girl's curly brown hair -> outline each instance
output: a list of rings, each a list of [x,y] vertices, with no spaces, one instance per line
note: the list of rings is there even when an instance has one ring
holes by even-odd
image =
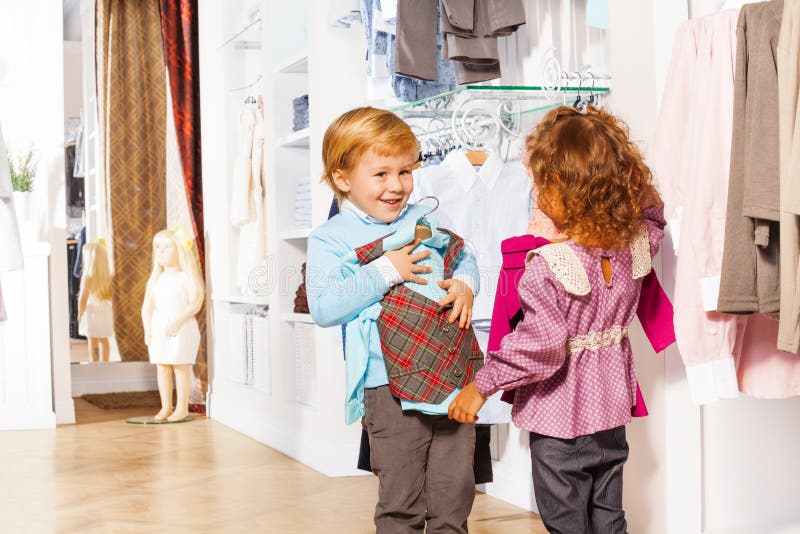
[[[652,175],[636,145],[630,140],[628,126],[610,113],[590,107],[584,113],[568,106],[561,106],[548,113],[526,140],[526,151],[538,194],[539,206],[554,222],[561,232],[590,246],[609,249],[627,247],[641,226],[641,214],[645,202],[652,204],[659,200],[652,183]]]

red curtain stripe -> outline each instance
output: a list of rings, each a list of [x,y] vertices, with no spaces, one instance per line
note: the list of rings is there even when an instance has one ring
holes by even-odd
[[[193,227],[199,254],[201,269],[205,270],[204,253],[204,233],[201,154],[198,22],[198,8],[196,0],[160,0],[161,22],[165,61],[168,70],[174,117],[187,197],[192,217]]]

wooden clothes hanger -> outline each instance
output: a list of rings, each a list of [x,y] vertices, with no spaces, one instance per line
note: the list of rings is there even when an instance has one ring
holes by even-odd
[[[471,150],[466,152],[466,156],[470,163],[474,166],[480,166],[485,163],[489,156],[486,151],[478,150]]]

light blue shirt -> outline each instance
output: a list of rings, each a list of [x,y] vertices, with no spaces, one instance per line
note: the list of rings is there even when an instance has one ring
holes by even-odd
[[[430,210],[425,206],[409,204],[395,221],[387,224],[366,215],[351,203],[345,202],[341,213],[314,230],[309,239],[306,282],[310,311],[317,325],[327,327],[346,323],[346,397],[345,402],[346,422],[350,424],[364,415],[363,394],[364,387],[376,387],[388,384],[376,320],[381,311],[380,302],[391,286],[402,281],[389,259],[377,260],[365,266],[359,266],[353,250],[389,234],[396,233],[384,241],[384,250],[393,250],[412,242],[417,221]],[[447,293],[437,285],[443,276],[443,254],[450,237],[446,234],[435,231],[433,237],[419,245],[415,252],[429,248],[432,252],[431,256],[418,263],[431,267],[433,272],[419,274],[429,282],[422,285],[407,282],[409,288],[437,301]],[[479,287],[479,277],[475,258],[469,253],[463,250],[452,277],[464,281],[477,294]],[[419,409],[428,413],[445,413],[449,399],[437,406],[403,401],[403,409]],[[426,218],[435,229],[436,223],[435,214]]]

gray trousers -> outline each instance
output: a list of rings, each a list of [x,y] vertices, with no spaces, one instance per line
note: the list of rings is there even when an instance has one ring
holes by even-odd
[[[414,411],[402,412],[399,400],[392,395],[389,386],[365,389],[365,421],[369,436],[372,469],[379,480],[379,495],[375,513],[376,533],[381,534],[423,532],[427,523],[427,533],[468,533],[467,522],[474,499],[473,459],[475,444],[475,426],[449,420],[446,415],[429,415]]]
[[[530,446],[535,496],[540,515],[549,532],[555,534],[626,534],[627,525],[622,507],[623,468],[628,456],[628,448],[624,426],[572,439],[553,438],[534,433],[530,433]]]

